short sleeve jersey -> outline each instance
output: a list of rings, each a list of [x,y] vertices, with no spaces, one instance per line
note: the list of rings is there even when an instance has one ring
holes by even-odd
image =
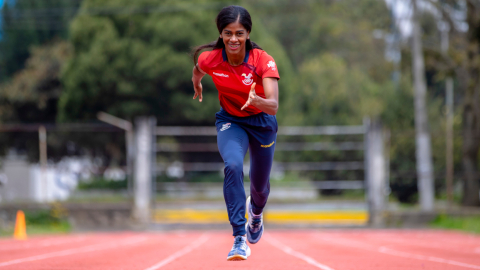
[[[203,52],[199,57],[198,64],[201,70],[212,76],[213,81],[218,91],[219,100],[222,108],[232,115],[240,117],[244,117],[257,114],[262,111],[253,106],[249,106],[243,110],[241,109],[248,99],[252,83],[256,83],[255,91],[258,96],[265,98],[262,78],[270,77],[280,79],[277,67],[274,59],[263,50],[253,49],[247,52],[243,63],[238,66],[233,66],[228,63],[226,52],[222,49],[215,49],[215,50]]]

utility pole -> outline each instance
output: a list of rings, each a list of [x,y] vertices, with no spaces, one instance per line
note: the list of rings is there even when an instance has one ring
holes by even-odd
[[[425,75],[424,59],[422,49],[421,31],[419,23],[417,0],[412,0],[413,10],[412,52],[412,67],[414,83],[415,126],[416,140],[416,158],[419,198],[421,210],[429,212],[434,211],[434,186],[433,169],[431,151],[431,140],[429,132],[427,110],[426,101],[427,93]]]

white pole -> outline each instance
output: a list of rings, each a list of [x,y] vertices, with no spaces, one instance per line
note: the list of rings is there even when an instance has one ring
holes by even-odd
[[[41,126],[40,126],[38,131],[39,133],[39,149],[41,174],[41,178],[42,196],[44,197],[39,200],[43,201],[48,201],[48,197],[47,176],[47,171],[46,173],[47,165],[47,136],[46,129],[43,125]]]
[[[420,206],[422,211],[430,212],[434,210],[434,187],[433,164],[431,152],[431,140],[428,128],[428,120],[426,100],[427,95],[424,60],[422,49],[421,32],[418,15],[417,0],[412,0],[413,8],[413,20],[412,43],[412,57],[414,85],[415,124],[416,140],[416,156],[418,189]]]
[[[152,178],[152,160],[151,156],[153,137],[153,131],[147,117],[138,117],[135,122],[136,126],[136,154],[134,174],[134,203],[133,216],[136,221],[142,224],[147,224],[150,219],[151,188],[152,186],[151,182]]]
[[[369,121],[365,121],[367,130],[365,135],[366,145],[366,154],[365,158],[366,166],[366,176],[367,196],[369,208],[370,220],[370,224],[375,227],[380,227],[384,225],[383,214],[387,202],[386,197],[387,174],[385,154],[384,136],[381,124],[378,120],[373,120]]]

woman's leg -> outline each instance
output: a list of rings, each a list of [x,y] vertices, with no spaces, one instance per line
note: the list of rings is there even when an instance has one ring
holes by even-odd
[[[270,191],[270,174],[272,166],[276,141],[276,120],[274,124],[272,119],[273,130],[265,129],[258,131],[249,131],[250,149],[250,175],[251,185],[250,185],[252,212],[257,215],[261,214],[267,202]]]
[[[217,122],[217,142],[219,150],[225,164],[224,172],[225,176],[223,189],[225,201],[228,213],[229,219],[233,229],[233,235],[246,235],[245,225],[246,221],[245,214],[245,203],[246,199],[243,181],[243,161],[248,149],[249,139],[247,133],[238,125],[234,123]]]

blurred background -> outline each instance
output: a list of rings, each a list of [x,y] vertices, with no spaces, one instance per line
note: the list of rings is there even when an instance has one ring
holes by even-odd
[[[139,223],[162,228],[187,224],[228,225],[223,197],[223,162],[217,150],[214,123],[219,104],[214,84],[208,76],[203,79],[204,97],[202,104],[192,98],[191,70],[194,64],[190,53],[193,47],[216,40],[218,33],[214,19],[222,7],[236,3],[248,9],[253,19],[251,39],[275,58],[281,77],[279,83],[280,107],[277,117],[280,128],[271,180],[272,188],[266,222],[287,225],[293,220],[306,226],[405,226],[422,225],[460,227],[479,232],[480,140],[480,5],[472,0],[291,0],[237,1],[101,0],[0,0],[0,232],[10,235],[18,208],[26,211],[27,229],[40,231],[103,228],[129,228]],[[249,187],[247,154],[244,186]],[[141,206],[145,199],[149,207]]]

